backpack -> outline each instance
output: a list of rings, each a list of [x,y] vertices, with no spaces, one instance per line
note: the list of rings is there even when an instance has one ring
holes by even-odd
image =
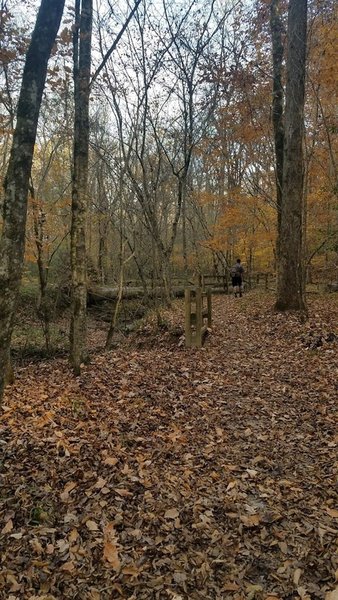
[[[232,278],[238,276],[240,274],[238,269],[237,266],[238,265],[233,265],[230,269],[230,275]]]

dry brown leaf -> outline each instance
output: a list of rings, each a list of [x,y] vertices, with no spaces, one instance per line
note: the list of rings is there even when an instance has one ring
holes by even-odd
[[[23,537],[23,532],[17,532],[19,533],[10,534],[10,536],[8,537],[19,540],[20,539]]]
[[[72,490],[77,486],[77,483],[73,481],[69,482],[65,485],[63,492],[60,493],[60,497],[62,502],[67,502],[68,498],[69,500],[69,495]]]
[[[260,515],[256,514],[252,514],[254,515],[242,515],[241,514],[240,519],[246,527],[255,527],[259,525],[260,521]]]
[[[299,581],[303,571],[299,568],[298,568],[294,571],[293,580],[294,583],[297,587],[299,583]]]
[[[180,584],[185,582],[187,579],[187,574],[184,572],[179,571],[175,571],[173,577],[173,578],[175,582]]]
[[[107,481],[108,480],[101,478],[103,477],[99,477],[97,481],[94,486],[95,489],[101,489],[106,485]]]
[[[135,565],[128,565],[122,569],[122,573],[125,575],[129,575],[135,578],[143,571],[140,569]]]
[[[58,551],[62,554],[63,554],[69,550],[69,544],[68,542],[64,537],[56,542],[56,547],[57,545]]]
[[[261,585],[257,584],[251,584],[247,586],[246,590],[247,596],[246,595],[247,600],[254,600],[254,599],[258,593],[259,594],[263,591],[263,587]]]
[[[11,573],[7,573],[6,578],[7,584],[10,584],[11,586],[10,591],[12,592],[16,592],[21,590],[21,584],[19,584],[15,577]]]
[[[87,520],[86,523],[86,527],[91,531],[98,531],[99,529],[99,528],[96,522],[92,520]]]
[[[75,567],[75,565],[73,561],[68,561],[61,566],[61,570],[63,571],[70,572],[74,571]]]
[[[338,600],[338,587],[336,587],[336,589],[329,592],[325,595],[325,600]]]
[[[1,531],[1,534],[5,534],[11,532],[13,528],[13,523],[12,519],[9,519],[6,524]]]
[[[115,571],[119,572],[121,567],[121,563],[118,555],[117,540],[117,535],[113,523],[109,523],[104,529],[104,542],[103,555],[106,560],[112,567]]]
[[[286,543],[287,542],[281,541],[283,542],[279,542],[278,544],[283,554],[287,554],[288,552],[288,547]]]
[[[311,600],[311,597],[307,592],[306,588],[303,586],[298,586],[297,588],[297,592],[301,600]]]
[[[239,588],[238,584],[237,584],[234,582],[230,582],[225,584],[224,584],[222,588],[222,591],[237,591]]]
[[[41,594],[37,595],[33,595],[28,597],[28,600],[56,600],[56,597],[52,595],[48,594],[39,595]],[[17,600],[17,597],[11,596],[7,599],[10,600]]]
[[[124,488],[115,488],[114,491],[122,497],[125,497],[132,496],[132,492]]]
[[[165,513],[164,517],[167,519],[176,519],[179,515],[179,511],[175,508],[171,508],[173,509],[168,509]]]
[[[41,544],[37,538],[33,538],[30,542],[30,544],[34,552],[35,552],[38,554],[42,554],[43,550],[43,548]]]
[[[326,510],[330,517],[331,516],[333,518],[337,518],[338,520],[338,510],[336,509],[332,509],[328,507],[327,506]]]
[[[114,457],[106,457],[103,462],[104,462],[105,465],[114,466],[119,462],[119,459]]]
[[[250,477],[255,478],[258,473],[258,471],[254,469],[246,469],[246,471]]]
[[[89,593],[89,595],[88,600],[101,600],[101,594],[99,590],[95,589],[92,588]]]
[[[78,538],[79,534],[77,530],[78,529],[73,528],[70,533],[68,537],[68,540],[70,544],[73,544]]]

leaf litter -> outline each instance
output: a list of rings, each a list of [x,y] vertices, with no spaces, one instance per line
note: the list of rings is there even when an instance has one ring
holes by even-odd
[[[7,390],[0,418],[1,486],[0,491],[0,598],[5,600],[66,599],[96,600],[125,599],[277,600],[308,599],[334,600],[338,595],[338,503],[337,499],[338,447],[337,408],[338,389],[337,300],[335,296],[310,300],[310,319],[302,324],[296,316],[272,313],[272,297],[252,293],[237,301],[230,297],[213,297],[213,329],[202,349],[186,349],[177,335],[183,324],[183,308],[179,301],[167,316],[167,325],[159,332],[150,321],[112,353],[99,350],[79,377],[74,376],[63,359],[19,367],[15,384]]]

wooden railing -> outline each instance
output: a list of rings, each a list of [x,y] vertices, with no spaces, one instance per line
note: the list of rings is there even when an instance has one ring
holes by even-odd
[[[185,289],[185,341],[187,347],[201,347],[203,343],[208,327],[211,327],[212,318],[211,313],[211,289],[208,289],[205,293],[199,285],[198,287],[189,287]]]
[[[171,281],[172,285],[171,289],[174,297],[182,297],[186,287],[201,287],[203,292],[209,290],[213,293],[227,293],[232,292],[230,273],[218,274],[203,273],[205,274],[192,275],[186,280],[182,277],[173,277]],[[276,276],[272,273],[257,272],[253,273],[247,272],[244,275],[244,289],[252,289],[258,287],[271,290],[275,288],[276,284]],[[95,302],[102,300],[115,300],[118,294],[118,288],[111,285],[106,285],[92,284],[88,289],[88,293],[90,301]],[[145,294],[144,288],[141,285],[141,280],[136,280],[126,279],[124,283],[123,292],[124,299],[133,298],[142,298]],[[156,296],[160,298],[163,291],[163,282],[157,278],[156,282],[152,281],[147,281],[147,294],[150,298]],[[155,282],[158,287],[153,287]]]
[[[228,293],[230,280],[228,274],[221,275],[207,274],[203,274],[199,276],[199,284],[202,288],[204,292],[206,289],[212,288],[220,291],[224,293]]]
[[[198,285],[202,287],[203,291],[210,289],[217,293],[218,292],[228,293],[232,290],[230,273],[222,275],[208,274],[202,274],[198,276]],[[262,287],[267,290],[271,287],[274,287],[276,279],[276,274],[269,272],[259,272],[251,273],[244,273],[244,287],[251,289],[257,287]]]
[[[276,277],[275,273],[267,272],[259,272],[255,273],[249,273],[246,280],[250,288],[258,287],[262,287],[267,290],[269,289],[269,285],[273,287],[276,283]]]

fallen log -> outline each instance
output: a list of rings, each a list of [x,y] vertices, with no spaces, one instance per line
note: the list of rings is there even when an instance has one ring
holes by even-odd
[[[88,304],[92,304],[107,301],[113,301],[117,299],[119,294],[119,288],[100,285],[93,285],[88,288]],[[158,287],[148,290],[146,295],[143,287],[134,287],[124,286],[122,295],[123,299],[131,299],[154,298],[156,297],[161,298],[164,294],[164,288]],[[174,297],[184,297],[184,286],[173,286],[172,291]]]

